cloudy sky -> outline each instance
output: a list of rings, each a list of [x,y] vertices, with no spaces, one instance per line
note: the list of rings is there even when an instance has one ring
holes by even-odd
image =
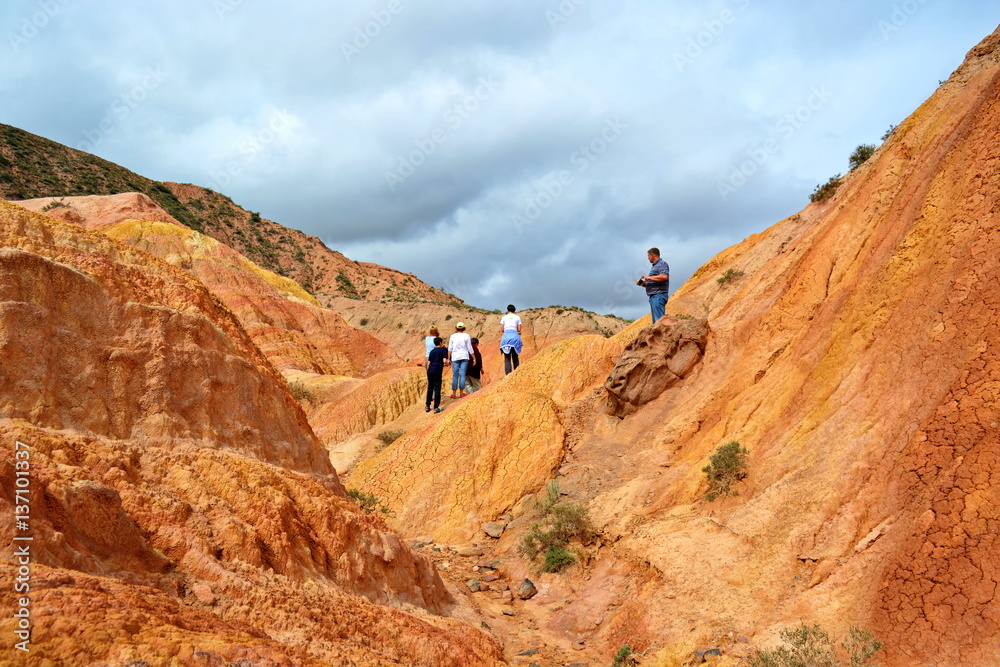
[[[696,3],[662,0],[382,0],[271,2],[260,0],[189,0],[153,1],[5,0],[0,10],[0,121],[104,157],[153,179],[203,184],[278,222],[316,235],[350,257],[399,268],[484,308],[572,305],[633,318],[649,310],[635,278],[647,268],[645,249],[658,245],[671,266],[673,290],[714,254],[804,207],[814,186],[847,169],[847,157],[858,143],[878,143],[886,130],[906,117],[960,64],[966,52],[998,26],[996,4],[985,0],[847,0],[835,3],[749,0],[712,0]]]

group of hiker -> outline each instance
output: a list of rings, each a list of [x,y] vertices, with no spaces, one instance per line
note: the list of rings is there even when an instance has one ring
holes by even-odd
[[[441,389],[445,364],[450,362],[452,370],[452,391],[450,398],[459,399],[480,389],[482,385],[482,377],[485,372],[478,339],[469,335],[463,322],[455,324],[455,332],[449,336],[447,347],[436,326],[431,327],[425,341],[425,365],[428,383],[425,411],[430,413],[432,406],[435,413],[440,413]],[[519,358],[523,345],[521,338],[522,322],[513,304],[507,306],[507,312],[501,319],[502,330],[500,347],[505,359],[505,370],[508,374],[519,367]]]
[[[450,363],[452,370],[452,391],[450,398],[459,399],[481,388],[484,371],[478,338],[470,337],[463,322],[458,322],[446,345],[437,328],[432,326],[425,340],[425,363],[428,385],[424,411],[431,412],[440,413],[442,379],[446,362]],[[653,324],[664,315],[669,289],[669,267],[661,257],[659,249],[654,247],[647,250],[647,259],[652,264],[649,274],[641,276],[635,284],[645,288],[650,305]],[[504,356],[505,373],[509,374],[519,366],[519,357],[523,345],[521,337],[522,321],[516,313],[515,305],[510,304],[500,321],[502,330],[499,347]]]

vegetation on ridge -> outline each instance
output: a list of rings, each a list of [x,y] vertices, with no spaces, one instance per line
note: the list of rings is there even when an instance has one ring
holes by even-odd
[[[873,144],[861,144],[856,147],[854,151],[849,157],[849,166],[851,171],[852,171],[869,159],[875,151],[877,147]]]
[[[339,282],[334,284],[336,265],[351,262],[325,247],[319,239],[275,223],[237,205],[226,195],[195,185],[157,182],[101,158],[8,125],[0,124],[0,199],[20,200],[50,197],[112,195],[136,192],[145,195],[180,223],[227,245],[260,266],[282,276],[294,279],[311,295],[331,291],[355,298],[368,298],[368,282],[352,291]],[[386,300],[437,303],[454,300],[454,296],[441,293],[409,276],[398,276],[392,275],[376,277],[373,282],[386,285]],[[366,270],[358,269],[364,277]]]

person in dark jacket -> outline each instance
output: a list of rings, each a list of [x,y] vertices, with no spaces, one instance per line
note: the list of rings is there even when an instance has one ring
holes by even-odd
[[[449,352],[443,345],[443,340],[440,336],[433,339],[434,346],[427,355],[426,368],[428,385],[425,406],[425,412],[430,412],[432,400],[435,413],[440,413],[442,378],[445,362]]]
[[[484,373],[482,356],[478,346],[479,342],[478,338],[472,338],[473,356],[467,369],[466,373],[468,393],[472,393],[480,389],[482,385],[481,378],[483,371]]]

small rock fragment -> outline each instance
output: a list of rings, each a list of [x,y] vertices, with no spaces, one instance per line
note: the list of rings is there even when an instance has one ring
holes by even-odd
[[[517,597],[522,600],[526,600],[535,596],[538,591],[534,584],[529,579],[525,579],[518,588],[517,593]]]
[[[480,581],[474,578],[470,578],[466,583],[469,588],[473,592],[479,592],[481,589]]]
[[[486,534],[495,539],[500,538],[504,532],[505,526],[504,524],[494,522],[490,522],[483,525],[482,528]]]
[[[473,547],[474,548],[469,548],[458,551],[458,555],[465,557],[471,557],[480,556],[484,553],[482,549]]]
[[[208,605],[212,605],[215,603],[216,599],[210,587],[206,584],[197,584],[190,589],[200,603]]]

